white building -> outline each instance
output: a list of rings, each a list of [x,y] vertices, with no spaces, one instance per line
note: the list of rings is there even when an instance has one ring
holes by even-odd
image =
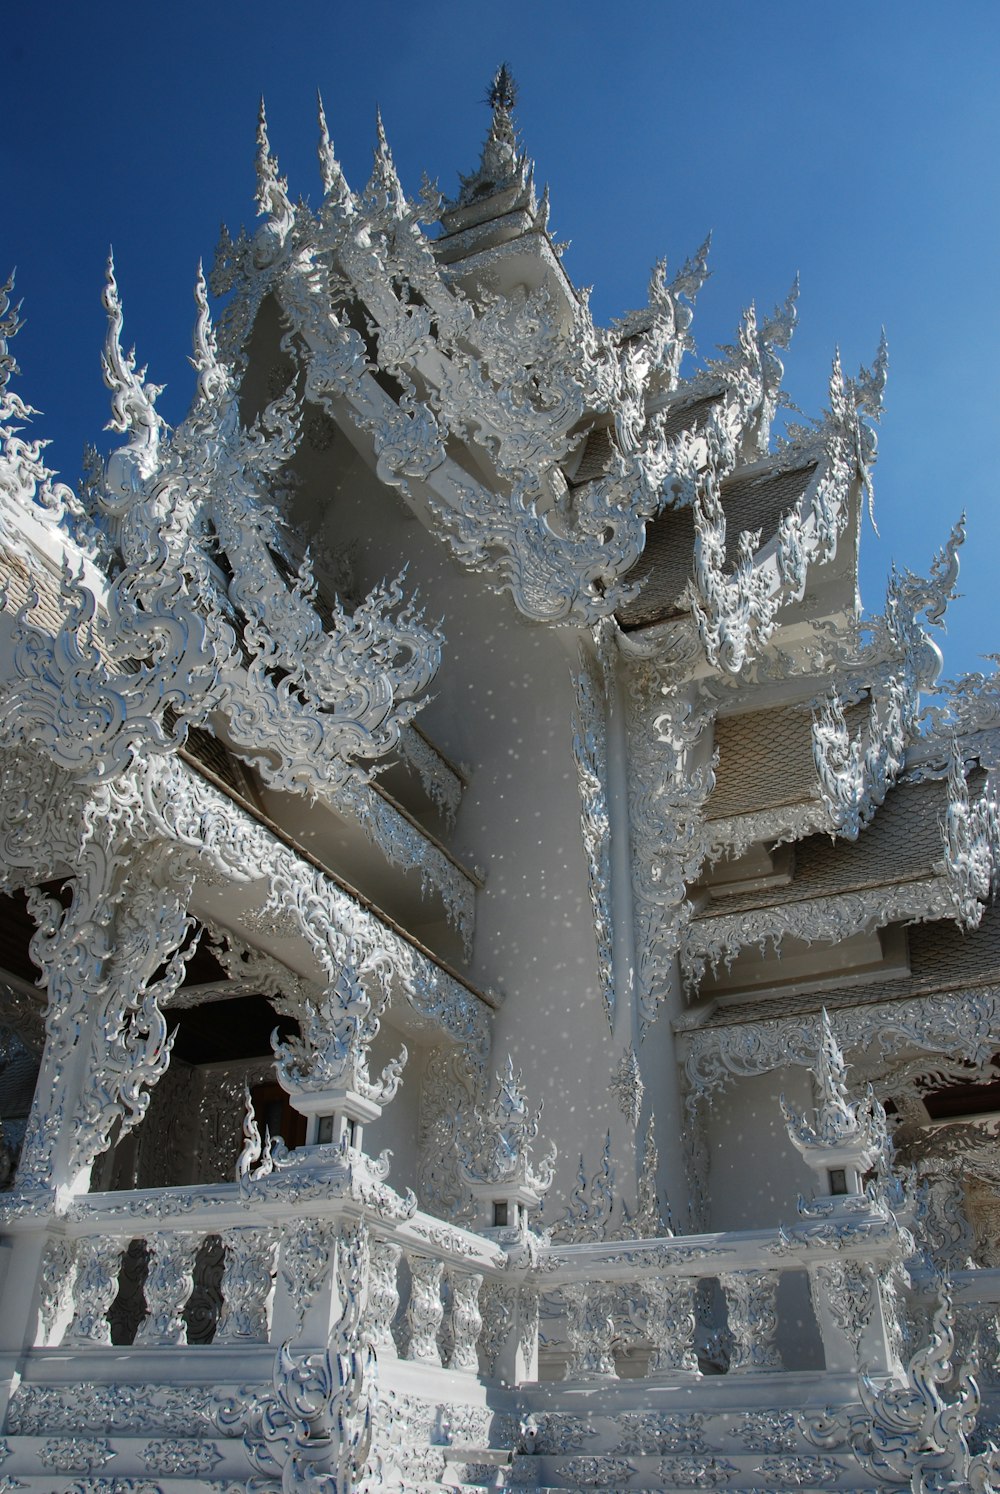
[[[480,165],[451,202],[406,199],[381,131],[367,188],[348,187],[320,117],[321,208],[293,206],[260,120],[256,234],[222,241],[211,278],[196,285],[195,401],[176,431],[155,413],[156,388],[123,350],[120,292],[109,265],[104,366],[119,445],[74,494],[46,472],[12,376],[16,308],[0,321],[1,1054],[0,1489],[89,1494],[532,1487],[579,1490],[992,1489],[985,1439],[1000,1409],[994,1386],[1000,1022],[997,807],[987,777],[1000,759],[1000,685],[977,676],[927,700],[941,667],[935,635],[954,590],[961,522],[924,578],[894,573],[881,615],[861,617],[856,560],[886,366],[831,376],[827,411],[772,439],[796,293],[768,319],[745,312],[732,347],[698,366],[690,330],[706,249],[672,275],[656,266],[646,307],[601,330],[565,274],[512,123],[513,84],[502,68]]]

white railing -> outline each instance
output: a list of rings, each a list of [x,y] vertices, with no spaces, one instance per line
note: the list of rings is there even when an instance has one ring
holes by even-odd
[[[292,1209],[280,1189],[255,1191],[250,1205],[236,1185],[85,1195],[68,1218],[50,1221],[39,1274],[33,1341],[35,1348],[192,1348],[279,1345],[289,1339],[323,1345],[337,1304],[336,1241],[341,1232],[364,1219],[370,1228],[366,1317],[378,1354],[488,1377],[494,1367],[510,1380],[494,1329],[488,1360],[478,1350],[484,1322],[478,1300],[484,1282],[515,1290],[523,1270],[511,1270],[506,1255],[490,1240],[417,1211],[388,1222],[378,1208],[343,1197],[318,1196]],[[12,1223],[12,1237],[38,1230],[38,1220]]]
[[[806,1221],[793,1228],[551,1246],[541,1253],[537,1268],[540,1288],[563,1317],[565,1341],[559,1345],[567,1380],[615,1376],[615,1351],[630,1350],[630,1374],[644,1365],[647,1378],[691,1377],[698,1373],[699,1335],[705,1333],[697,1310],[699,1290],[713,1292],[724,1310],[715,1332],[727,1351],[713,1369],[742,1374],[781,1371],[778,1287],[785,1273],[804,1273],[827,1371],[899,1372],[896,1273],[900,1259],[900,1236],[894,1220],[876,1208],[861,1207],[830,1220]]]
[[[209,1349],[325,1343],[337,1309],[336,1242],[342,1232],[365,1220],[369,1236],[365,1326],[380,1357],[458,1371],[509,1385],[537,1378],[537,1306],[539,1299],[561,1318],[567,1379],[614,1378],[617,1352],[629,1350],[629,1371],[656,1380],[695,1377],[706,1330],[698,1292],[715,1297],[717,1335],[727,1349],[720,1369],[739,1375],[781,1371],[779,1285],[786,1273],[804,1273],[827,1372],[900,1373],[900,1234],[893,1218],[874,1207],[781,1229],[560,1245],[508,1252],[493,1240],[416,1211],[391,1219],[381,1205],[321,1193],[292,1208],[280,1188],[260,1188],[249,1199],[234,1185],[84,1196],[68,1218],[47,1221],[29,1347],[50,1349]],[[959,1312],[1000,1304],[1000,1271],[957,1272],[953,1289]],[[41,1221],[26,1219],[11,1224],[11,1245],[22,1231],[37,1234]],[[919,1309],[920,1283],[916,1280],[910,1304]]]

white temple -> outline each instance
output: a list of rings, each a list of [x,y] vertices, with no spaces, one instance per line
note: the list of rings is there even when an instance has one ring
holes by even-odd
[[[381,124],[367,187],[347,184],[319,109],[321,206],[293,204],[259,116],[256,232],[222,237],[212,274],[195,284],[194,401],[173,431],[124,336],[121,291],[108,264],[103,365],[118,443],[74,492],[47,470],[15,378],[11,284],[0,308],[0,1489],[53,1494],[337,1494],[455,1489],[995,1492],[1000,1434],[1000,910],[1000,815],[989,778],[1000,762],[1000,678],[976,675],[943,686],[937,635],[957,580],[962,518],[923,577],[894,571],[880,614],[863,614],[856,581],[862,512],[869,505],[887,353],[852,378],[834,361],[825,412],[773,435],[797,291],[769,317],[745,311],[730,347],[699,363],[691,331],[708,245],[674,273],[654,267],[647,306],[601,329],[566,274],[513,122],[514,84],[500,69],[480,163],[453,198],[404,195]]]

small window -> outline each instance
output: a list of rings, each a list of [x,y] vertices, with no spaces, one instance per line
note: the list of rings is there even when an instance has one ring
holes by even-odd
[[[846,1195],[848,1191],[847,1184],[847,1177],[845,1169],[830,1169],[828,1172],[830,1191],[831,1195]]]

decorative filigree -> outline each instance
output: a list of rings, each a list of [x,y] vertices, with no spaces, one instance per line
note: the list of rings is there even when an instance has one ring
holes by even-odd
[[[377,978],[382,986],[379,1010],[387,1003],[389,967],[384,962],[366,970],[349,959],[338,969],[333,935],[324,942],[325,965],[332,979],[318,1008],[306,999],[301,1036],[278,1039],[276,1030],[272,1038],[277,1078],[290,1093],[340,1089],[349,1090],[381,1105],[388,1104],[397,1092],[408,1053],[404,1044],[398,1058],[387,1064],[377,1082],[373,1082],[368,1071],[368,1051],[381,1026],[366,985]]]
[[[287,1229],[283,1237],[280,1260],[281,1274],[293,1305],[298,1325],[301,1330],[307,1309],[327,1278],[335,1262],[338,1236],[338,1229],[334,1222],[307,1218]]]
[[[609,1023],[613,1031],[615,1012],[615,997],[612,950],[610,824],[608,801],[606,730],[601,676],[588,657],[584,656],[580,672],[573,676],[575,707],[573,726],[573,749],[581,807],[581,828],[588,871],[588,879],[597,948],[599,976]]]
[[[633,1047],[630,1043],[624,1051],[608,1087],[615,1099],[619,1109],[634,1130],[638,1127],[645,1088],[641,1075],[640,1067]]]
[[[993,792],[984,792],[972,805],[960,754],[956,744],[951,753],[948,779],[949,799],[944,828],[946,858],[958,920],[964,928],[975,928],[981,920],[984,904],[994,896],[1000,886],[1000,810]]]
[[[992,993],[978,988],[940,993],[890,1005],[864,1006],[838,1011],[831,1025],[843,1051],[863,1051],[873,1072],[882,1073],[902,1053],[912,1049],[925,1054],[949,1055],[974,1065],[989,1064],[1000,1043],[1000,1005]],[[822,1037],[819,1020],[797,1019],[793,1021],[775,1020],[713,1028],[684,1034],[684,1068],[689,1087],[688,1108],[693,1113],[700,1098],[719,1094],[734,1078],[766,1073],[788,1065],[812,1067]]]
[[[632,834],[632,873],[640,1018],[643,1032],[653,1022],[675,979],[675,959],[681,935],[691,915],[686,887],[699,873],[706,849],[701,810],[715,784],[714,762],[703,746],[709,718],[693,710],[684,697],[666,697],[656,667],[638,665],[629,672],[630,725],[629,799]]]
[[[497,1089],[485,1103],[477,1103],[471,1113],[460,1126],[458,1137],[461,1170],[466,1181],[524,1188],[538,1197],[548,1191],[553,1179],[556,1154],[555,1146],[552,1142],[546,1155],[537,1165],[533,1160],[531,1144],[538,1134],[542,1105],[532,1115],[522,1088],[520,1071],[515,1072],[512,1057],[508,1054],[505,1071],[496,1075]]]
[[[655,1138],[656,1121],[654,1112],[650,1111],[645,1131],[638,1182],[636,1212],[634,1217],[626,1215],[622,1233],[631,1233],[638,1238],[655,1238],[670,1237],[674,1234],[661,1209],[658,1174],[659,1156]],[[667,1220],[670,1215],[669,1202],[666,1206]]]
[[[610,1229],[615,1196],[615,1171],[610,1159],[611,1138],[610,1129],[606,1135],[600,1167],[589,1182],[582,1153],[580,1157],[577,1183],[565,1212],[549,1229],[550,1238],[566,1243],[605,1239]]]
[[[941,1289],[928,1345],[915,1353],[907,1366],[905,1385],[877,1385],[863,1375],[858,1383],[864,1411],[844,1416],[843,1425],[800,1413],[800,1427],[809,1440],[822,1447],[846,1435],[861,1466],[885,1489],[936,1488],[954,1490],[958,1494],[990,1494],[1000,1482],[1000,1468],[995,1448],[973,1455],[969,1443],[980,1408],[980,1396],[970,1363],[963,1365],[954,1380],[952,1356],[955,1345],[952,1302],[948,1289]],[[955,1380],[954,1398],[946,1402],[941,1390]]]
[[[160,1440],[148,1442],[142,1450],[141,1457],[148,1471],[155,1474],[192,1476],[209,1474],[221,1460],[221,1455],[213,1443],[203,1442],[196,1443],[177,1441]]]
[[[926,626],[942,626],[948,602],[954,598],[959,569],[958,552],[965,538],[964,514],[933,562],[929,579],[918,577],[907,570],[892,570],[884,614],[866,621],[864,628],[871,636],[866,647],[857,646],[848,674],[848,692],[855,696],[863,688],[871,701],[866,729],[852,739],[836,689],[823,702],[812,726],[813,754],[821,792],[833,829],[852,841],[868,825],[905,766],[907,748],[918,735],[920,689],[935,681],[940,663],[940,653]]]
[[[216,1416],[220,1426],[242,1429],[247,1454],[258,1475],[289,1491],[315,1488],[317,1476],[325,1478],[333,1488],[352,1488],[361,1477],[371,1442],[374,1395],[373,1379],[374,1361],[363,1324],[363,1307],[367,1284],[368,1230],[362,1222],[337,1239],[336,1266],[340,1314],[330,1331],[329,1347],[318,1353],[296,1354],[289,1343],[282,1344],[276,1355],[270,1392],[251,1401],[220,1399]]]

